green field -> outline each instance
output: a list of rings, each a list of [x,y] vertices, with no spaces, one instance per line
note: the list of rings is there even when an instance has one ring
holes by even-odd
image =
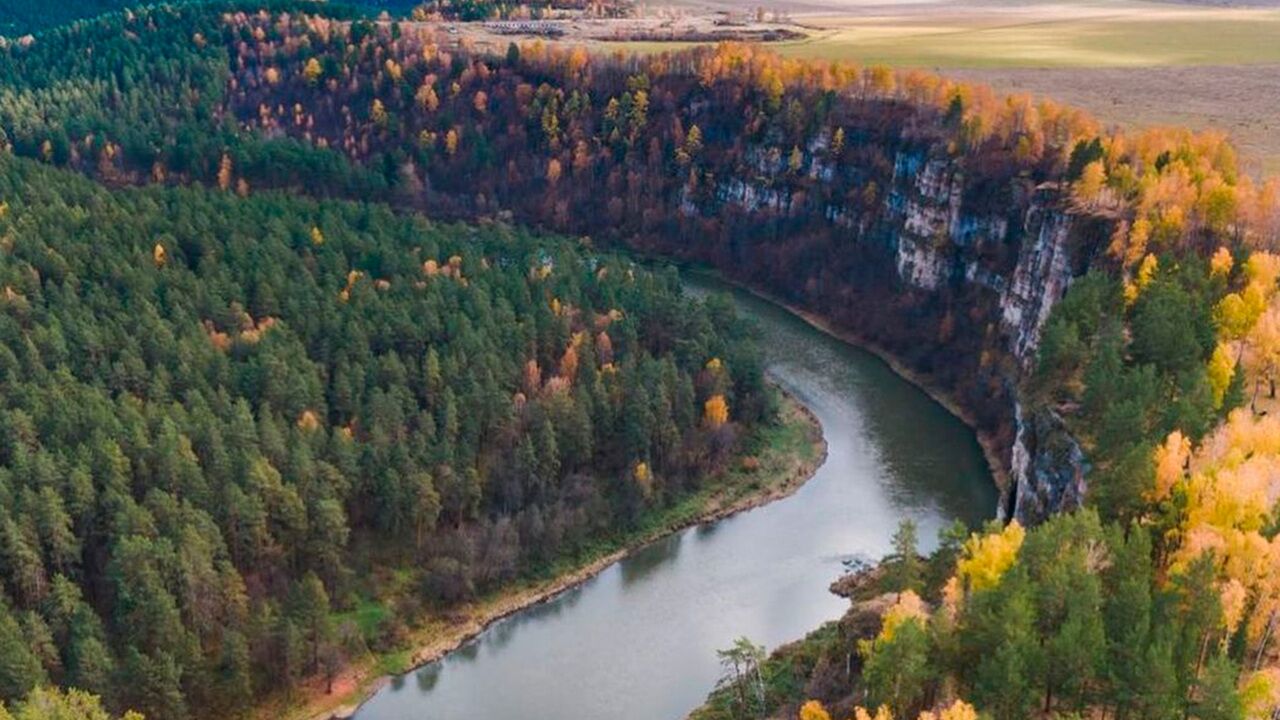
[[[1205,66],[1280,63],[1280,8],[1216,8],[1140,3],[1030,4],[1014,8],[962,4],[916,6],[910,11],[887,13],[855,5],[844,8],[834,5],[794,16],[794,21],[809,31],[809,38],[770,45],[782,55],[926,68],[1013,68]],[[687,43],[637,42],[619,44],[644,53],[685,48]]]
[[[802,20],[819,27],[810,39],[777,45],[778,51],[790,55],[918,67],[1099,67],[1244,64],[1280,62],[1280,10],[1196,9],[1118,9],[1113,12],[1067,13],[1056,7],[1045,7],[1004,18],[976,12],[937,17],[815,17]]]

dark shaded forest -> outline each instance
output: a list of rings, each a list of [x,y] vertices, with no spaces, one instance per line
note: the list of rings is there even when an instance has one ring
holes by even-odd
[[[78,20],[97,16],[134,5],[134,3],[121,0],[67,0],[41,3],[19,2],[9,2],[0,8],[0,34],[13,38],[66,24]]]
[[[165,0],[161,2],[138,3],[132,0],[50,0],[38,3],[15,0],[0,7],[0,36],[6,36],[12,40],[20,42],[22,36],[54,29],[77,21],[93,19],[109,13],[135,9],[140,5],[178,5],[184,3],[198,3],[205,0]],[[356,0],[340,4],[358,8],[367,14],[373,15],[384,11],[399,15],[406,14],[419,4],[419,0]],[[326,6],[327,12],[334,12],[334,6]]]

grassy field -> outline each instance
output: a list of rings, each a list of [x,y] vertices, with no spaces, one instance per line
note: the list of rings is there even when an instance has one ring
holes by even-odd
[[[1092,8],[1034,6],[997,13],[988,8],[967,9],[940,8],[937,14],[864,15],[806,14],[793,17],[811,33],[808,38],[769,45],[782,55],[934,69],[1067,68],[1259,65],[1280,63],[1280,9],[1188,8],[1163,6],[1119,5]],[[638,42],[605,44],[648,52],[679,49],[688,43]]]
[[[1280,10],[1120,6],[1092,8],[1088,13],[1073,7],[1043,6],[994,13],[982,10],[922,17],[915,14],[877,17],[808,16],[796,20],[819,28],[810,39],[777,45],[780,53],[810,57],[850,59],[860,62],[922,67],[1091,67],[1248,64],[1280,62]]]

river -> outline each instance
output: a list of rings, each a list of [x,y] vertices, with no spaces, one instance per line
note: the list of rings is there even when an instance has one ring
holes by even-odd
[[[684,530],[637,552],[572,591],[496,623],[474,641],[443,659],[393,680],[358,710],[356,720],[597,720],[677,720],[703,701],[720,674],[715,651],[743,635],[771,649],[842,615],[848,603],[828,592],[828,584],[842,573],[841,559],[853,555],[883,556],[900,518],[916,520],[924,547],[934,546],[938,530],[957,518],[976,524],[995,514],[996,491],[976,438],[963,423],[872,355],[818,331],[780,307],[702,276],[687,276],[689,292],[731,291],[741,311],[759,322],[769,375],[817,414],[828,443],[828,459],[811,480],[792,496],[711,525]]]

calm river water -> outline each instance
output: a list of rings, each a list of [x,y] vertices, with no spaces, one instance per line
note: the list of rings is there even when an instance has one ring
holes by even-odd
[[[472,643],[440,661],[396,679],[361,707],[356,720],[677,720],[702,702],[720,674],[715,652],[742,634],[771,649],[841,615],[847,602],[827,592],[828,584],[841,574],[841,559],[851,555],[882,556],[901,517],[912,517],[919,525],[922,544],[933,546],[938,529],[958,518],[977,524],[995,513],[996,491],[974,435],[966,426],[872,355],[823,334],[781,308],[702,276],[688,277],[689,292],[732,291],[741,311],[760,323],[770,376],[816,413],[829,445],[828,460],[794,496],[705,527],[690,528],[632,555],[575,590],[495,624]]]

